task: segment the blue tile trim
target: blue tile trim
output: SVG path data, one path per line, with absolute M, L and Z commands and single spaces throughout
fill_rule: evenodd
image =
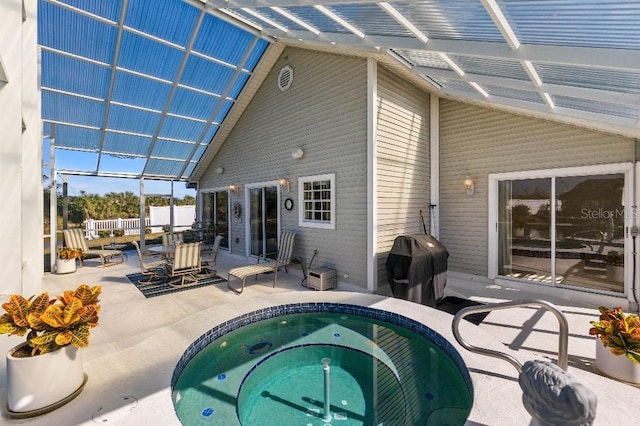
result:
M 465 382 L 470 395 L 473 395 L 473 385 L 467 368 L 462 358 L 458 352 L 447 339 L 424 324 L 398 314 L 373 308 L 356 305 L 336 303 L 310 302 L 273 306 L 248 313 L 222 323 L 208 331 L 193 342 L 182 355 L 174 370 L 171 381 L 171 391 L 173 392 L 178 379 L 186 366 L 200 351 L 219 338 L 240 327 L 246 325 L 266 319 L 284 315 L 302 313 L 337 313 L 370 318 L 385 322 L 402 327 L 428 340 L 437 346 L 450 357 L 458 369 Z

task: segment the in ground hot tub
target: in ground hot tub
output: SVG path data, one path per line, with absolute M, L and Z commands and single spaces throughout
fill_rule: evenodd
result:
M 460 356 L 448 341 L 425 325 L 397 314 L 366 307 L 335 303 L 302 303 L 271 307 L 244 315 L 213 328 L 190 346 L 177 365 L 172 380 L 172 395 L 176 413 L 183 424 L 266 425 L 296 424 L 305 425 L 367 425 L 464 424 L 472 408 L 473 391 L 469 373 Z

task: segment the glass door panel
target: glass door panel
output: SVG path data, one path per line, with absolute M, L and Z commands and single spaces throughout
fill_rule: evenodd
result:
M 216 192 L 215 223 L 216 235 L 221 235 L 222 239 L 220 242 L 220 247 L 229 248 L 229 241 L 228 237 L 229 233 L 228 204 L 228 190 Z
M 550 228 L 551 218 L 550 212 L 551 204 L 551 179 L 547 178 L 540 179 L 506 180 L 498 183 L 498 251 L 498 273 L 503 276 L 547 283 L 552 282 L 552 269 L 551 260 L 552 244 Z
M 220 243 L 220 247 L 229 248 L 228 233 L 228 193 L 225 189 L 224 191 L 208 192 L 202 194 L 203 200 L 203 238 L 205 243 L 212 244 L 216 236 L 220 235 L 223 237 Z
M 249 195 L 250 199 L 250 254 L 254 256 L 262 257 L 265 252 L 264 219 L 263 214 L 264 210 L 263 193 L 262 188 L 252 188 Z
M 624 213 L 623 197 L 624 191 L 624 174 L 619 174 L 606 175 L 562 177 L 556 178 L 556 251 L 555 255 L 557 282 L 565 285 L 616 292 L 624 292 Z
M 202 214 L 203 228 L 208 229 L 214 222 L 215 200 L 215 194 L 210 192 L 205 192 L 207 193 L 202 193 L 203 207 L 203 216 Z
M 278 194 L 276 186 L 265 186 L 267 187 L 251 188 L 249 193 L 250 201 L 250 254 L 254 256 L 271 258 L 275 259 L 277 255 L 278 235 Z
M 266 208 L 265 213 L 265 239 L 266 243 L 265 248 L 266 257 L 273 259 L 277 259 L 278 239 L 278 210 L 277 187 L 266 187 L 264 190 Z

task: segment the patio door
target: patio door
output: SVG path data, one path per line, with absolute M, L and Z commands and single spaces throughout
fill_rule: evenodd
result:
M 204 238 L 212 240 L 217 234 L 223 237 L 220 243 L 220 247 L 229 248 L 228 230 L 229 232 L 228 204 L 229 198 L 227 189 L 218 191 L 203 193 L 203 226 L 206 230 Z
M 602 166 L 590 168 L 568 169 L 536 173 L 492 175 L 495 228 L 489 231 L 494 234 L 493 266 L 495 277 L 523 280 L 560 287 L 570 287 L 593 291 L 616 293 L 625 293 L 625 281 L 629 256 L 625 232 L 632 216 L 629 185 L 630 174 L 628 166 Z
M 248 230 L 248 251 L 251 256 L 260 257 L 265 257 L 275 259 L 277 255 L 277 251 L 279 230 L 279 220 L 278 202 L 279 194 L 277 183 L 269 184 L 248 185 Z

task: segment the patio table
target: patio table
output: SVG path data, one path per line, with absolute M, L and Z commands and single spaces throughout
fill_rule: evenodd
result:
M 160 254 L 164 257 L 165 257 L 169 256 L 175 252 L 175 246 L 171 245 L 163 245 L 159 246 L 151 246 L 147 248 L 148 251 L 153 253 Z

